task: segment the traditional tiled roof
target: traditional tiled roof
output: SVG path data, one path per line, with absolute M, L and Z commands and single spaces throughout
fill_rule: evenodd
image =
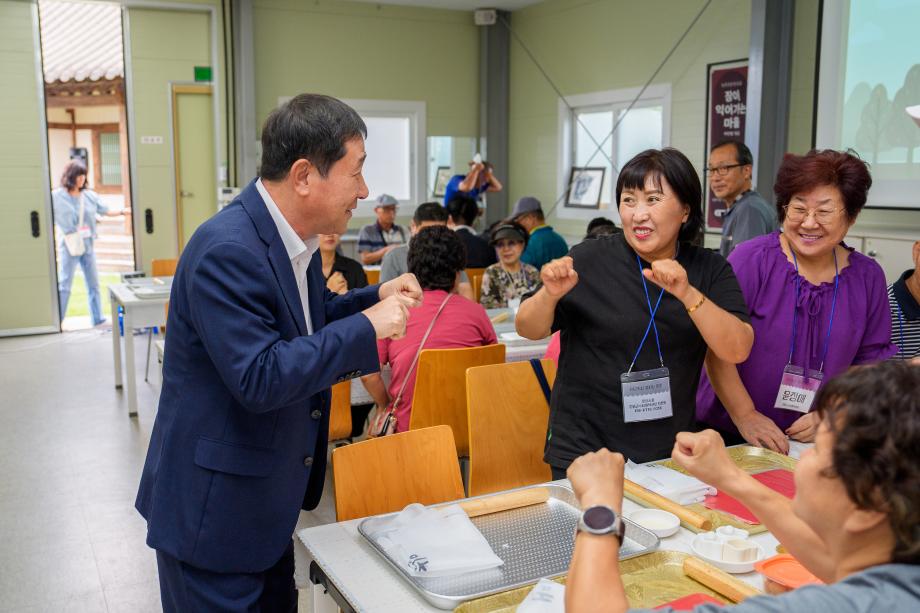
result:
M 121 21 L 121 10 L 119 5 L 99 2 L 85 3 L 41 0 L 39 3 L 44 74 L 46 83 L 109 80 L 124 76 Z

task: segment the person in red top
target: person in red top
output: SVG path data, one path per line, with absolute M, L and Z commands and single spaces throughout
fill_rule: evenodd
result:
M 415 275 L 423 291 L 423 305 L 411 310 L 407 324 L 405 336 L 396 340 L 386 339 L 378 340 L 378 351 L 381 365 L 390 364 L 392 377 L 388 387 L 378 372 L 361 379 L 378 406 L 385 407 L 404 389 L 396 411 L 398 433 L 408 430 L 415 382 L 415 370 L 412 366 L 422 340 L 436 314 L 437 318 L 424 345 L 424 349 L 439 349 L 483 346 L 497 343 L 494 328 L 483 307 L 458 294 L 453 293 L 459 280 L 459 274 L 465 267 L 465 251 L 462 241 L 454 232 L 444 226 L 430 226 L 419 231 L 409 244 L 408 270 Z

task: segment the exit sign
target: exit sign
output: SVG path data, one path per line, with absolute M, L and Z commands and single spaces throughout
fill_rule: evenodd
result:
M 194 66 L 194 82 L 210 82 L 212 79 L 212 68 L 209 66 Z

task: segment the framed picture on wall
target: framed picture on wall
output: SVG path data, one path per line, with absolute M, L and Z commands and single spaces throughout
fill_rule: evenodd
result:
M 565 206 L 578 208 L 599 209 L 601 193 L 606 169 L 602 167 L 576 167 L 572 166 Z
M 451 168 L 448 166 L 439 166 L 436 172 L 433 190 L 433 196 L 437 197 L 441 197 L 445 195 L 446 188 L 452 176 Z
M 748 77 L 748 59 L 741 59 L 726 62 L 714 63 L 707 65 L 707 89 L 705 147 L 703 159 L 707 167 L 711 146 L 724 140 L 731 139 L 743 142 L 745 138 L 747 81 Z M 725 204 L 711 192 L 708 172 L 703 172 L 706 230 L 721 230 L 723 223 L 723 219 L 726 209 Z

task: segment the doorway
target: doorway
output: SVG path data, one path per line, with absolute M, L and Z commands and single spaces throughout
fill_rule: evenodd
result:
M 106 287 L 120 281 L 121 274 L 136 269 L 132 225 L 124 61 L 121 7 L 117 4 L 39 0 L 39 9 L 47 126 L 50 183 L 55 211 L 55 238 L 59 296 L 62 308 L 62 330 L 86 329 L 94 325 L 94 300 L 108 322 L 112 321 Z M 91 233 L 86 252 L 78 261 L 63 252 L 63 232 L 72 231 L 63 220 L 68 206 L 75 206 L 82 195 L 85 204 L 91 200 L 100 204 L 93 219 L 85 222 Z M 62 175 L 72 164 L 80 164 L 86 170 L 86 190 L 67 199 L 61 189 Z
M 211 85 L 195 84 L 172 84 L 173 153 L 175 169 L 176 195 L 177 244 L 180 253 L 197 227 L 217 212 L 217 195 L 214 187 L 217 183 L 214 144 L 214 130 L 212 89 Z

